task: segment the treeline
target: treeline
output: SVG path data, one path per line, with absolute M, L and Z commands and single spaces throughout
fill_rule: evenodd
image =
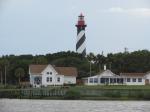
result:
M 103 66 L 106 65 L 108 69 L 110 69 L 114 72 L 118 74 L 121 72 L 146 72 L 150 70 L 150 51 L 146 50 L 142 50 L 133 52 L 114 53 L 116 54 L 111 53 L 107 54 L 107 56 L 102 55 L 104 54 L 98 54 L 96 55 L 92 53 L 89 53 L 86 57 L 82 57 L 82 55 L 70 51 L 64 52 L 52 53 L 54 54 L 38 55 L 35 56 L 31 55 L 21 55 L 17 56 L 13 55 L 7 55 L 0 57 L 0 82 L 4 84 L 6 82 L 10 84 L 17 84 L 21 81 L 27 81 L 29 80 L 28 69 L 29 65 L 32 64 L 51 64 L 57 66 L 64 66 L 68 67 L 70 66 L 77 67 L 79 75 L 78 78 L 89 76 L 90 74 L 93 75 L 103 70 Z M 91 73 L 90 70 L 90 65 L 91 67 Z

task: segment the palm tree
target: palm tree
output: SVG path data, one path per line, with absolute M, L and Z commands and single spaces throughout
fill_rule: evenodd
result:
M 105 57 L 102 55 L 98 54 L 96 57 L 96 65 L 98 65 L 98 71 L 101 71 L 103 66 L 105 63 Z
M 2 71 L 4 71 L 4 83 L 6 87 L 7 77 L 7 69 L 9 65 L 9 63 L 8 59 L 4 58 L 4 59 L 0 61 L 1 73 L 1 83 L 3 83 L 3 78 Z
M 15 71 L 15 75 L 18 79 L 18 83 L 20 84 L 20 80 L 23 76 L 24 78 L 25 72 L 23 68 L 17 68 Z
M 87 56 L 88 61 L 94 62 L 96 58 L 94 54 L 95 53 L 89 53 Z
M 2 67 L 0 65 L 0 76 L 1 82 L 0 80 L 1 84 L 3 84 L 3 80 L 2 71 Z

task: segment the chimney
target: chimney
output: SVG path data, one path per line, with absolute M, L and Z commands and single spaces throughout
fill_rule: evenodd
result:
M 105 64 L 104 66 L 104 70 L 106 70 L 107 69 Z

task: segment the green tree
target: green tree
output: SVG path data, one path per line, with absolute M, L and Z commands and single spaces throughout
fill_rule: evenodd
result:
M 6 87 L 7 79 L 7 73 L 9 70 L 9 62 L 8 57 L 3 57 L 0 61 L 1 73 L 2 75 L 4 71 L 4 83 Z M 1 80 L 3 83 L 3 76 L 1 75 L 2 80 Z
M 24 78 L 25 72 L 23 68 L 17 68 L 15 71 L 15 75 L 18 79 L 18 83 L 20 84 L 20 80 L 23 76 Z
M 97 54 L 96 57 L 96 62 L 95 63 L 98 68 L 97 72 L 98 70 L 98 72 L 102 70 L 103 70 L 103 65 L 105 64 L 105 60 L 106 60 L 104 56 L 99 54 Z

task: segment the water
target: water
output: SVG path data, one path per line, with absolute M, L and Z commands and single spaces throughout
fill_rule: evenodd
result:
M 75 100 L 77 101 L 68 100 L 70 101 L 64 100 L 31 100 L 7 99 L 0 99 L 0 112 L 150 112 L 150 102 L 148 101 L 87 101 Z

